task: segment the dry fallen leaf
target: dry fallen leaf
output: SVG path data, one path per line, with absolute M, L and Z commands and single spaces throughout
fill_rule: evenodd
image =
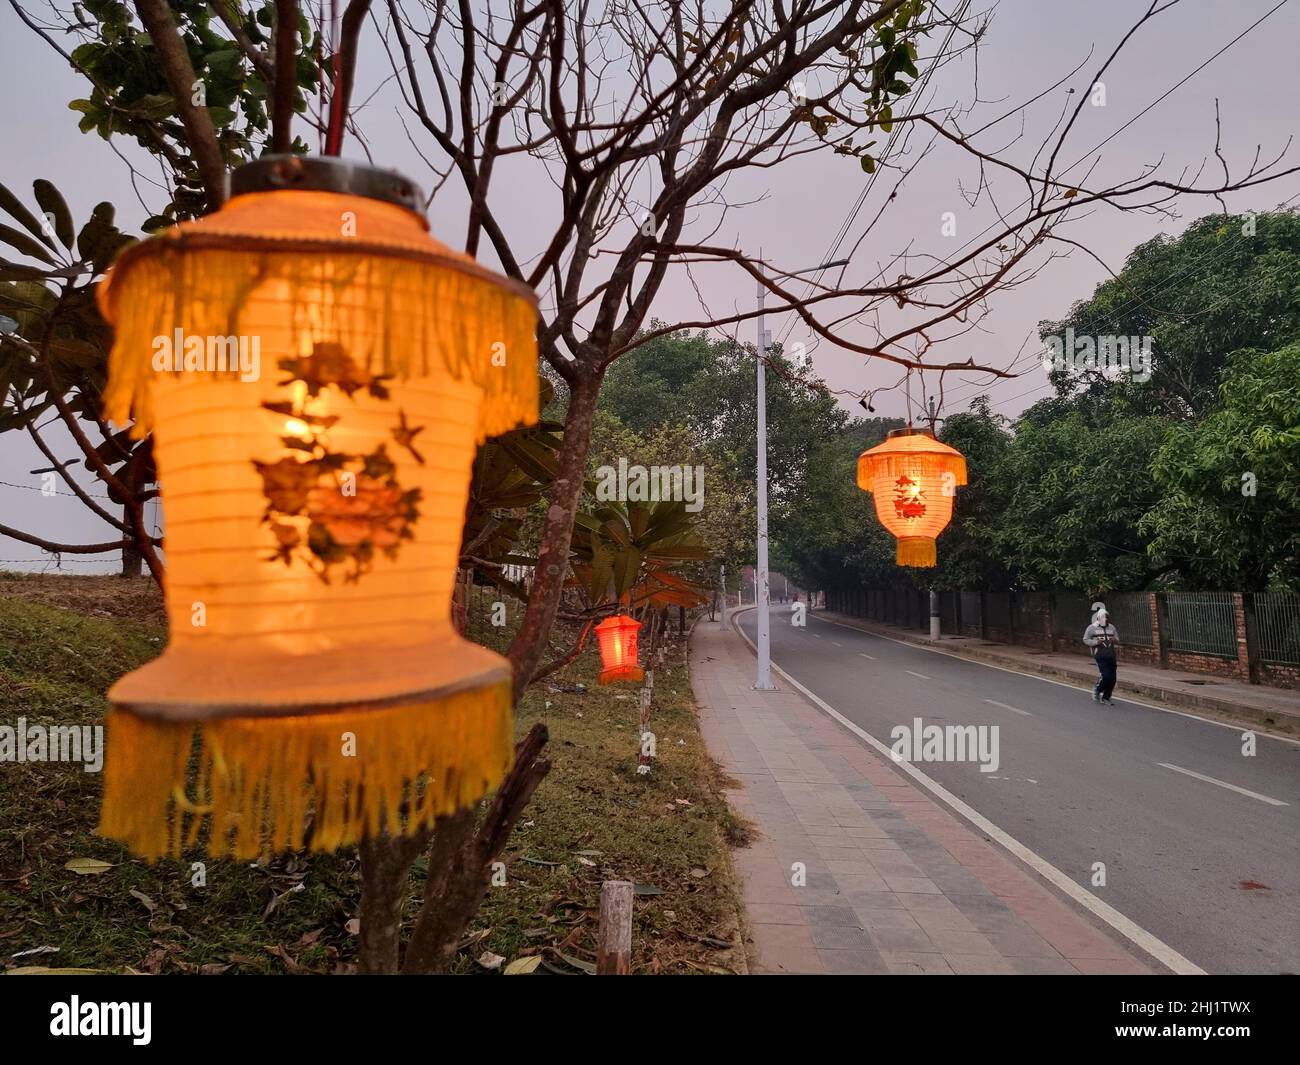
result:
M 485 950 L 477 959 L 477 963 L 482 967 L 490 971 L 494 971 L 499 970 L 506 959 L 502 956 Z
M 596 975 L 596 968 L 595 964 L 562 952 L 556 950 L 555 955 L 567 964 L 585 974 L 592 975 Z
M 724 966 L 713 964 L 702 964 L 689 959 L 684 959 L 685 963 L 689 966 L 703 972 L 715 975 L 737 975 L 736 971 Z
M 351 936 L 358 936 L 360 931 L 360 921 L 356 918 L 348 920 L 345 924 L 345 931 Z
M 504 975 L 525 975 L 533 973 L 541 964 L 543 959 L 541 955 L 531 955 L 533 956 L 520 957 L 513 960 L 504 968 Z
M 15 953 L 10 956 L 14 959 L 38 955 L 57 953 L 60 948 L 47 945 L 29 949 Z
M 292 957 L 284 947 L 279 945 L 270 945 L 263 947 L 267 952 L 281 959 L 285 966 L 286 971 L 291 974 L 297 974 L 303 972 L 302 968 L 298 963 L 296 959 Z
M 82 875 L 95 875 L 100 874 L 114 867 L 113 864 L 97 859 L 85 857 L 70 859 L 64 866 L 64 869 Z
M 323 933 L 325 928 L 320 928 L 304 933 L 300 938 L 296 946 L 300 948 L 306 948 L 314 945 Z

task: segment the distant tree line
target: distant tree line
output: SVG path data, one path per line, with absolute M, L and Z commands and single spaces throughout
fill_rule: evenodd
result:
M 1054 393 L 1012 420 L 998 413 L 983 395 L 941 422 L 938 436 L 967 455 L 971 484 L 958 491 L 953 522 L 939 540 L 939 567 L 914 574 L 894 566 L 892 538 L 876 523 L 869 497 L 853 484 L 852 459 L 899 422 L 853 421 L 836 438 L 816 442 L 823 454 L 785 502 L 798 519 L 781 524 L 778 565 L 812 587 L 916 584 L 941 589 L 1070 587 L 1091 592 L 1151 589 L 1228 590 L 1296 590 L 1300 583 L 1300 218 L 1292 209 L 1254 215 L 1212 215 L 1196 221 L 1177 239 L 1161 235 L 1133 249 L 1122 270 L 1060 320 L 1040 322 L 1040 336 L 1151 336 L 1155 363 L 1147 381 L 1084 366 L 1058 366 L 1049 371 Z M 1026 386 L 1045 368 L 1029 368 Z

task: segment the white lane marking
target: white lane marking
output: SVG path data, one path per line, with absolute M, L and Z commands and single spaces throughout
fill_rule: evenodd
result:
M 1174 972 L 1183 975 L 1205 975 L 1205 971 L 1111 906 L 1081 886 L 908 762 L 894 762 L 892 751 L 802 685 L 774 662 L 771 668 L 814 704 L 879 753 L 887 763 L 913 778 L 922 786 L 1070 897 Z M 755 654 L 755 646 L 733 615 L 733 627 Z
M 832 641 L 833 646 L 838 647 L 842 647 L 843 645 L 838 642 L 834 641 Z
M 1034 716 L 1029 712 L 995 700 L 985 699 L 984 702 L 1021 715 L 1028 716 Z
M 1160 766 L 1221 787 L 1271 805 L 1285 807 L 1291 804 L 1240 787 L 1169 763 L 1156 763 Z
M 921 679 L 929 680 L 933 679 L 923 674 L 918 673 L 910 670 L 904 670 L 904 672 Z
M 1091 693 L 1091 685 L 1083 687 L 1035 673 L 1024 672 L 951 652 L 898 639 L 841 622 L 820 618 L 816 620 L 846 628 L 863 635 L 930 653 L 935 653 L 956 660 L 1067 688 L 1079 692 Z M 1300 746 L 1300 739 L 1290 737 L 1271 732 L 1259 725 L 1244 722 L 1235 724 L 1204 717 L 1192 712 L 1159 705 L 1132 698 L 1115 695 L 1113 700 L 1199 721 L 1236 732 L 1248 731 L 1282 742 Z
M 821 635 L 819 634 L 814 633 L 813 635 L 817 638 L 821 638 Z
M 875 658 L 862 652 L 859 652 L 860 656 L 873 661 L 875 660 Z

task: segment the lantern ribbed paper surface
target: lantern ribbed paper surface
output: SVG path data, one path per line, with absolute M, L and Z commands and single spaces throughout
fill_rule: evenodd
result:
M 605 684 L 619 680 L 639 681 L 644 679 L 644 672 L 638 665 L 638 635 L 640 623 L 629 616 L 617 615 L 604 620 L 596 627 L 603 667 L 598 683 Z
M 112 688 L 101 831 L 151 859 L 203 841 L 210 853 L 246 857 L 286 848 L 332 849 L 378 832 L 407 833 L 481 797 L 500 782 L 511 761 L 510 668 L 505 659 L 460 637 L 451 623 L 451 600 L 475 448 L 484 438 L 537 420 L 536 310 L 531 294 L 429 238 L 423 218 L 401 206 L 335 192 L 288 190 L 236 195 L 217 213 L 136 246 L 121 258 L 100 291 L 101 308 L 116 330 L 105 409 L 116 423 L 134 417 L 134 435 L 152 431 L 165 517 L 169 643 L 161 657 L 122 679 Z
M 908 429 L 892 431 L 884 442 L 862 453 L 858 460 L 857 481 L 859 487 L 872 494 L 877 515 L 882 525 L 898 539 L 896 561 L 900 566 L 933 567 L 937 561 L 935 539 L 951 520 L 955 487 L 967 484 L 966 462 L 960 452 L 936 440 L 929 431 Z

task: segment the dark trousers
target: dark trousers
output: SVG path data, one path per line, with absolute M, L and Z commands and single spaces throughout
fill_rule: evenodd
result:
M 1099 678 L 1094 688 L 1094 693 L 1106 700 L 1110 699 L 1117 680 L 1117 659 L 1097 657 L 1095 660 L 1099 670 Z

